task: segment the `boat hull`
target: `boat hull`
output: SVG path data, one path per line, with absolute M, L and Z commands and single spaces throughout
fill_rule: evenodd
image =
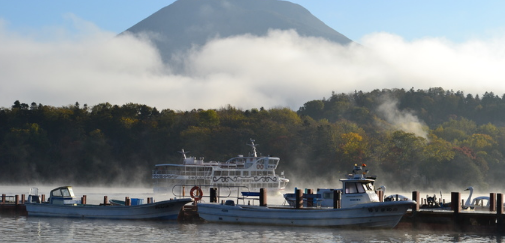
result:
M 338 209 L 328 208 L 306 208 L 302 209 L 286 208 L 280 208 L 253 206 L 232 206 L 217 204 L 198 204 L 198 212 L 200 217 L 209 222 L 235 223 L 250 224 L 277 225 L 304 226 L 350 227 L 385 228 L 392 228 L 396 226 L 402 217 L 411 206 L 415 204 L 413 201 L 399 201 L 397 202 L 371 203 L 362 204 L 354 207 Z
M 131 206 L 126 206 L 114 205 L 110 206 L 90 205 L 77 204 L 63 205 L 45 203 L 37 204 L 26 204 L 26 209 L 29 216 L 61 217 L 80 218 L 113 219 L 155 219 L 172 220 L 177 218 L 182 207 L 193 200 L 189 199 L 176 199 L 174 200 L 167 200 L 154 203 Z

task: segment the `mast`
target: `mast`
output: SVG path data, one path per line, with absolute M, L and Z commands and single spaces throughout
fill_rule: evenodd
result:
M 252 147 L 253 153 L 252 152 L 253 156 L 253 157 L 257 157 L 256 146 L 260 145 L 258 144 L 254 144 L 254 141 L 256 141 L 251 138 L 251 140 L 250 138 L 251 144 L 247 144 L 247 145 Z
M 186 159 L 186 154 L 190 152 L 189 151 L 185 152 L 183 148 L 181 151 L 177 151 L 182 154 L 184 159 Z

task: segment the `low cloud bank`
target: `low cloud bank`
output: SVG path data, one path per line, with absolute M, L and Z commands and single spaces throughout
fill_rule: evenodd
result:
M 160 109 L 186 110 L 219 108 L 228 104 L 243 109 L 257 108 L 286 107 L 296 110 L 307 101 L 330 96 L 332 91 L 346 93 L 361 90 L 365 92 L 383 88 L 425 89 L 436 87 L 478 95 L 488 91 L 501 96 L 505 91 L 505 46 L 501 45 L 505 38 L 454 43 L 444 39 L 428 38 L 408 42 L 398 36 L 386 33 L 373 33 L 360 40 L 361 45 L 342 46 L 317 38 L 300 37 L 295 31 L 282 31 L 272 30 L 267 37 L 243 36 L 212 40 L 205 46 L 193 50 L 178 58 L 183 68 L 179 69 L 163 63 L 160 56 L 147 37 L 139 38 L 127 35 L 118 36 L 114 33 L 106 32 L 87 22 L 74 17 L 70 18 L 76 31 L 72 32 L 55 28 L 51 28 L 33 33 L 19 33 L 8 29 L 8 24 L 0 21 L 0 107 L 10 107 L 16 99 L 24 103 L 34 102 L 55 106 L 64 106 L 77 102 L 91 106 L 104 102 L 121 105 L 130 102 L 143 104 Z

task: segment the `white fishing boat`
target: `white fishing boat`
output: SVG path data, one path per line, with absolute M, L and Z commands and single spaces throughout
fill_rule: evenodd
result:
M 63 217 L 80 218 L 109 219 L 166 219 L 171 220 L 177 218 L 182 207 L 186 204 L 193 201 L 191 198 L 178 199 L 168 200 L 152 203 L 129 206 L 119 205 L 95 205 L 81 204 L 80 200 L 76 200 L 71 186 L 64 186 L 53 189 L 47 202 L 26 204 L 26 209 L 29 216 Z
M 181 151 L 183 158 L 182 163 L 168 164 L 157 164 L 152 172 L 153 186 L 154 193 L 172 193 L 178 196 L 184 196 L 181 192 L 183 186 L 198 186 L 204 190 L 211 187 L 224 188 L 233 188 L 244 187 L 250 191 L 257 191 L 261 188 L 267 188 L 269 192 L 275 192 L 284 190 L 289 180 L 285 178 L 283 171 L 279 176 L 275 171 L 279 164 L 280 158 L 269 156 L 258 156 L 256 149 L 257 144 L 251 138 L 251 143 L 247 144 L 252 148 L 252 153 L 248 156 L 239 155 L 224 162 L 212 161 L 206 161 L 202 158 L 190 157 L 186 157 L 187 152 Z
M 379 202 L 379 199 L 374 189 L 374 184 L 375 178 L 366 176 L 366 171 L 362 170 L 364 166 L 355 166 L 353 173 L 348 175 L 347 179 L 340 179 L 343 184 L 343 189 L 341 189 L 340 208 L 326 207 L 309 207 L 305 208 L 253 206 L 247 205 L 236 205 L 232 200 L 230 203 L 222 204 L 202 203 L 198 204 L 198 212 L 200 217 L 209 222 L 237 223 L 250 224 L 283 225 L 308 226 L 328 226 L 384 228 L 394 228 L 408 209 L 415 205 L 415 202 L 410 200 L 386 202 Z

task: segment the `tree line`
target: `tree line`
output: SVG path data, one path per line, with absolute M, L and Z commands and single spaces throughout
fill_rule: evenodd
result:
M 451 187 L 465 188 L 470 185 L 485 190 L 501 183 L 505 177 L 505 98 L 486 92 L 482 97 L 435 88 L 424 90 L 385 89 L 368 92 L 332 93 L 330 97 L 307 102 L 296 111 L 287 108 L 255 109 L 241 110 L 230 105 L 216 109 L 194 109 L 189 111 L 161 110 L 146 105 L 130 103 L 122 105 L 103 103 L 90 107 L 78 104 L 56 107 L 34 103 L 28 104 L 15 101 L 11 108 L 0 108 L 0 184 L 42 184 L 55 183 L 87 185 L 112 185 L 116 186 L 151 185 L 151 169 L 158 163 L 179 163 L 181 159 L 180 150 L 190 151 L 190 156 L 203 157 L 207 160 L 222 161 L 240 154 L 249 154 L 250 148 L 246 145 L 251 137 L 257 141 L 259 153 L 280 157 L 281 161 L 277 172 L 284 171 L 292 186 L 302 187 L 305 181 L 336 181 L 350 171 L 353 165 L 365 163 L 372 174 L 376 174 L 380 183 L 402 190 L 432 189 L 436 190 Z

